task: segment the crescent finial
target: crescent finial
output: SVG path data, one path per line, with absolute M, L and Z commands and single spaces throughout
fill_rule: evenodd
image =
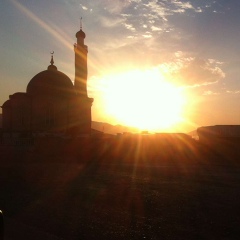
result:
M 51 57 L 51 61 L 50 62 L 52 66 L 54 63 L 53 57 L 54 51 L 52 51 L 51 53 L 50 51 Z

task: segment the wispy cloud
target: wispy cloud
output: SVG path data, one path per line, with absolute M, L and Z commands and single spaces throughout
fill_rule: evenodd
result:
M 101 24 L 105 27 L 112 27 L 110 28 L 117 26 L 119 26 L 119 24 L 123 23 L 124 20 L 122 18 L 116 17 L 109 17 L 101 16 L 100 19 Z
M 177 52 L 175 56 L 181 56 L 174 61 L 167 63 L 162 64 L 159 66 L 165 74 L 167 78 L 172 80 L 178 84 L 187 87 L 197 87 L 209 85 L 217 83 L 225 77 L 225 73 L 220 67 L 217 60 L 209 59 L 206 60 L 194 57 L 181 57 L 182 52 Z
M 81 4 L 80 5 L 83 10 L 88 10 L 88 7 L 85 6 Z
M 145 38 L 151 38 L 153 36 L 150 34 L 143 34 L 142 36 Z
M 197 6 L 199 7 L 194 7 L 190 1 L 185 2 L 187 1 L 172 0 L 171 2 L 173 6 L 176 9 L 172 11 L 175 12 L 185 12 L 187 10 L 193 10 L 195 12 L 201 12 L 203 11 L 201 7 Z
M 227 90 L 226 93 L 231 94 L 240 94 L 240 90 L 233 90 L 235 91 L 231 90 Z
M 206 90 L 208 91 L 204 91 L 203 95 L 207 96 L 214 95 L 218 95 L 221 93 L 210 91 L 212 90 Z
M 124 25 L 126 29 L 133 31 L 137 31 L 136 30 L 133 26 L 132 24 L 123 23 L 123 25 Z
M 152 27 L 151 25 L 151 30 L 154 31 L 162 31 L 162 28 L 158 27 L 153 25 Z

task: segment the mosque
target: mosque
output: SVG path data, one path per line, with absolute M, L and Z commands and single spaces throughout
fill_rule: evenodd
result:
M 8 100 L 2 105 L 2 129 L 4 132 L 15 133 L 27 132 L 38 133 L 44 132 L 57 133 L 82 134 L 91 134 L 91 107 L 94 99 L 88 97 L 87 88 L 87 61 L 88 47 L 83 43 L 86 36 L 81 27 L 79 31 L 76 33 L 77 43 L 74 44 L 75 60 L 75 78 L 74 85 L 69 77 L 57 69 L 58 68 L 54 65 L 53 52 L 52 54 L 50 64 L 47 69 L 34 76 L 30 81 L 27 86 L 26 92 L 18 92 L 10 95 Z

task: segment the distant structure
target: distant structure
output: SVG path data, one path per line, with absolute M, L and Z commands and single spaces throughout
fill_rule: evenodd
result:
M 210 142 L 214 143 L 215 142 L 221 140 L 236 141 L 240 141 L 240 125 L 216 125 L 214 126 L 207 126 L 201 127 L 197 129 L 197 133 L 199 137 L 199 141 L 207 143 Z
M 18 92 L 10 95 L 8 100 L 2 105 L 2 131 L 5 132 L 17 133 L 26 132 L 46 132 L 59 133 L 82 134 L 90 134 L 91 130 L 91 107 L 93 102 L 93 98 L 89 98 L 87 92 L 87 59 L 88 47 L 84 44 L 85 34 L 82 30 L 82 26 L 80 26 L 80 30 L 76 33 L 77 43 L 74 44 L 75 60 L 75 78 L 74 85 L 68 76 L 58 70 L 54 64 L 53 51 L 52 54 L 50 64 L 46 70 L 39 73 L 31 79 L 27 86 L 26 92 Z

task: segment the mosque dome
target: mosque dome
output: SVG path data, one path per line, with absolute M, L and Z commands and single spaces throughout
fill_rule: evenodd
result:
M 12 101 L 8 100 L 7 101 L 6 100 L 2 106 L 2 108 L 12 107 L 11 106 L 11 102 Z
M 57 70 L 57 67 L 52 64 L 48 66 L 48 69 L 39 73 L 32 78 L 28 84 L 27 89 L 27 93 L 31 95 L 40 96 L 38 95 L 45 96 L 51 96 L 66 97 L 70 97 L 74 95 L 75 93 L 73 84 L 69 77 L 63 73 Z

